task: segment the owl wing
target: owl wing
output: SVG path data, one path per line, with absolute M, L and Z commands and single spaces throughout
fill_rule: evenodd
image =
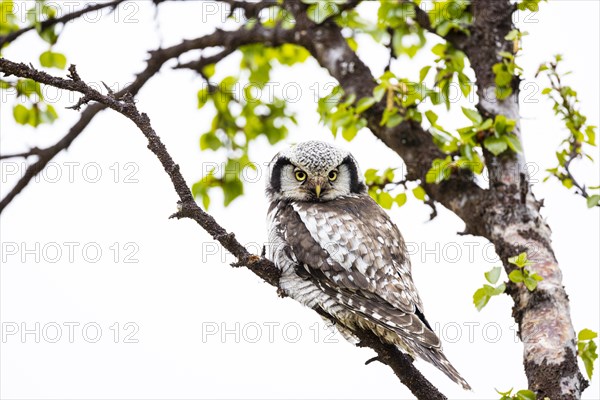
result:
M 351 309 L 376 323 L 381 323 L 407 337 L 418 340 L 428 347 L 440 347 L 439 339 L 432 331 L 423 314 L 423 306 L 412 280 L 410 265 L 406 252 L 406 246 L 399 231 L 386 214 L 368 195 L 339 198 L 331 202 L 314 203 L 294 202 L 290 204 L 285 221 L 286 240 L 295 258 L 303 269 L 298 272 L 314 280 L 322 289 L 333 294 Z

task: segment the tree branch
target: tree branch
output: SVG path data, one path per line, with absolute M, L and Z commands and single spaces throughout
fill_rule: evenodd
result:
M 31 156 L 41 156 L 43 153 L 45 151 L 37 147 L 34 147 L 29 150 L 24 152 L 11 154 L 4 155 L 0 155 L 0 160 L 4 159 L 17 158 L 27 158 Z
M 138 111 L 132 96 L 115 94 L 104 95 L 89 86 L 79 78 L 73 65 L 69 68 L 71 80 L 52 76 L 42 71 L 36 70 L 22 63 L 17 63 L 4 59 L 0 59 L 0 70 L 7 75 L 13 75 L 62 89 L 81 93 L 83 97 L 80 105 L 93 101 L 97 102 L 102 106 L 110 108 L 125 116 L 133 122 L 148 140 L 148 147 L 156 156 L 169 176 L 176 192 L 179 197 L 178 210 L 171 218 L 191 218 L 225 248 L 238 258 L 237 266 L 245 266 L 268 283 L 279 288 L 280 271 L 271 261 L 251 253 L 236 239 L 234 234 L 227 231 L 217 223 L 215 219 L 198 206 L 186 182 L 166 148 L 152 127 L 148 116 Z M 401 354 L 394 346 L 382 343 L 376 336 L 369 331 L 356 328 L 354 332 L 360 340 L 359 346 L 369 347 L 376 351 L 381 362 L 388 365 L 400 379 L 419 399 L 436 400 L 446 399 L 412 364 L 406 356 Z
M 204 75 L 202 69 L 208 65 L 214 64 L 220 61 L 228 56 L 237 50 L 238 47 L 232 46 L 226 48 L 220 52 L 214 55 L 206 57 L 201 57 L 197 60 L 184 63 L 180 63 L 175 66 L 174 69 L 190 69 L 197 72 L 202 75 Z
M 529 269 L 543 278 L 534 291 L 530 291 L 522 284 L 509 284 L 507 291 L 514 300 L 513 315 L 519 327 L 519 334 L 523 341 L 523 360 L 529 388 L 535 392 L 538 399 L 546 398 L 571 400 L 580 398 L 583 391 L 589 384 L 579 370 L 577 360 L 576 339 L 570 315 L 568 296 L 562 282 L 562 274 L 551 246 L 551 231 L 540 212 L 542 205 L 532 193 L 524 155 L 507 151 L 495 157 L 485 150 L 484 154 L 490 178 L 490 189 L 486 191 L 480 205 L 478 218 L 470 223 L 466 220 L 468 232 L 488 238 L 495 246 L 496 251 L 503 261 L 508 274 L 513 268 L 506 260 L 524 251 L 534 252 L 534 263 Z M 518 97 L 518 76 L 513 78 L 514 93 L 505 100 L 499 100 L 490 95 L 495 89 L 495 75 L 492 69 L 493 65 L 501 61 L 498 51 L 513 52 L 513 44 L 504 38 L 513 28 L 512 17 L 515 7 L 507 0 L 474 0 L 471 5 L 473 20 L 468 39 L 463 43 L 462 49 L 466 54 L 475 73 L 479 98 L 478 109 L 485 118 L 493 118 L 498 114 L 517 121 L 514 133 L 521 141 L 521 134 Z
M 40 31 L 43 31 L 54 25 L 61 23 L 66 23 L 76 19 L 89 12 L 100 10 L 106 8 L 115 8 L 125 0 L 113 0 L 112 2 L 89 5 L 80 10 L 70 13 L 58 18 L 50 18 L 40 23 Z M 2 48 L 5 44 L 10 43 L 18 38 L 18 37 L 27 32 L 36 29 L 33 25 L 15 31 L 3 36 L 0 36 L 0 48 Z
M 275 29 L 267 29 L 258 24 L 250 30 L 244 28 L 234 31 L 217 30 L 211 34 L 190 40 L 184 40 L 179 44 L 166 48 L 160 48 L 149 52 L 150 56 L 145 69 L 137 75 L 133 82 L 115 94 L 119 97 L 129 93 L 134 97 L 148 80 L 154 76 L 168 60 L 175 58 L 188 51 L 205 48 L 223 46 L 234 49 L 241 45 L 256 42 L 263 42 L 275 45 L 284 43 L 290 40 L 290 32 L 279 28 Z M 106 108 L 103 104 L 94 104 L 86 109 L 81 115 L 79 120 L 59 142 L 52 146 L 41 150 L 39 159 L 33 164 L 29 165 L 23 175 L 12 189 L 0 202 L 0 215 L 11 202 L 48 163 L 61 151 L 69 147 L 72 142 L 81 134 L 96 114 Z

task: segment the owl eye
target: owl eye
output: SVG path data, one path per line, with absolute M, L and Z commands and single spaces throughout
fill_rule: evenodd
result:
M 307 176 L 307 175 L 304 171 L 300 170 L 296 170 L 298 171 L 295 171 L 295 177 L 298 181 L 302 182 L 306 180 Z
M 329 181 L 333 182 L 334 181 L 336 180 L 338 176 L 338 172 L 335 170 L 333 170 L 329 172 L 328 177 Z

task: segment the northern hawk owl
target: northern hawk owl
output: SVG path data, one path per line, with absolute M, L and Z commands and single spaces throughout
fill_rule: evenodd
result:
M 422 303 L 412 279 L 410 263 L 405 243 L 398 229 L 381 207 L 369 195 L 356 159 L 348 152 L 321 141 L 308 141 L 296 145 L 277 154 L 271 162 L 266 191 L 270 204 L 268 215 L 269 242 L 267 256 L 281 271 L 280 287 L 289 296 L 305 305 L 328 315 L 345 338 L 353 339 L 352 331 L 358 327 L 372 331 L 384 342 L 392 344 L 413 357 L 417 356 L 433 364 L 465 389 L 471 388 L 443 354 L 440 341 L 425 318 Z

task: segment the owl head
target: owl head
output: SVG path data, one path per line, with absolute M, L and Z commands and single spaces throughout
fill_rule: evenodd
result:
M 277 154 L 270 163 L 269 174 L 266 191 L 271 200 L 290 200 L 316 202 L 329 201 L 339 197 L 354 194 L 364 194 L 367 190 L 359 167 L 355 159 L 348 151 L 335 147 L 328 143 L 319 141 L 308 141 L 299 143 Z

